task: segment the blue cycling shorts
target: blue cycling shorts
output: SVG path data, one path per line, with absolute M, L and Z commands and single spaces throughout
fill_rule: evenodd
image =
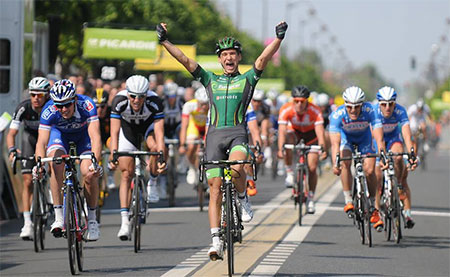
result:
M 69 153 L 69 142 L 72 141 L 75 143 L 76 147 L 77 155 L 81 155 L 87 152 L 91 152 L 91 143 L 89 135 L 87 131 L 88 130 L 82 131 L 79 133 L 61 133 L 61 131 L 57 129 L 52 127 L 49 140 L 47 147 L 47 156 L 51 152 L 58 149 L 64 151 L 66 154 Z
M 376 153 L 376 149 L 372 139 L 372 135 L 370 131 L 364 133 L 364 134 L 356 136 L 349 136 L 345 134 L 345 133 L 341 131 L 340 134 L 341 134 L 341 138 L 340 149 L 341 151 L 345 149 L 350 151 L 353 152 L 353 144 L 356 144 L 361 154 L 372 154 Z

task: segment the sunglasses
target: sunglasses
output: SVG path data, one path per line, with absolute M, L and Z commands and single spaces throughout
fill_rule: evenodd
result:
M 134 99 L 138 98 L 136 99 L 142 99 L 146 97 L 146 95 L 135 94 L 129 93 L 128 96 L 129 94 L 130 98 Z
M 361 108 L 362 104 L 363 103 L 355 104 L 345 103 L 345 107 L 351 110 L 352 109 L 356 109 Z
M 308 101 L 307 100 L 306 98 L 301 98 L 299 99 L 295 99 L 292 101 L 296 104 L 300 103 L 304 103 Z
M 44 98 L 45 97 L 45 93 L 30 93 L 30 97 Z
M 390 101 L 388 102 L 380 102 L 380 105 L 384 107 L 393 107 L 395 105 L 395 101 Z
M 96 108 L 104 108 L 106 105 L 107 104 L 96 104 Z
M 73 104 L 75 100 L 70 100 L 70 101 L 63 103 L 54 103 L 54 104 L 57 109 L 68 108 Z

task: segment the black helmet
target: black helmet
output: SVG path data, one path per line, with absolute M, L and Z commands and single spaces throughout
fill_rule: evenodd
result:
M 216 44 L 216 49 L 215 51 L 218 56 L 220 56 L 220 53 L 224 50 L 233 49 L 237 50 L 238 53 L 241 53 L 242 49 L 240 42 L 236 39 L 232 37 L 224 37 L 224 38 L 219 40 Z
M 96 93 L 93 98 L 94 101 L 96 105 L 105 105 L 108 99 L 108 94 L 107 92 L 102 89 L 104 88 L 98 88 L 97 90 L 96 88 Z
M 310 94 L 310 93 L 309 89 L 305 86 L 301 85 L 298 86 L 293 88 L 291 94 L 293 98 L 309 98 Z

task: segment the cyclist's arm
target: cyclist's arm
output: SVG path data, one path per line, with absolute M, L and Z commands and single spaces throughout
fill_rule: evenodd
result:
M 382 151 L 386 153 L 384 138 L 383 128 L 381 127 L 379 128 L 374 128 L 372 134 L 373 132 L 373 137 L 375 140 L 377 144 L 378 149 L 378 153 L 382 153 L 380 152 Z
M 187 130 L 189 123 L 190 115 L 187 116 L 183 114 L 182 117 L 181 121 L 180 138 L 180 146 L 184 146 L 186 143 L 186 136 Z
M 163 45 L 168 52 L 180 63 L 191 73 L 194 72 L 198 65 L 198 63 L 194 60 L 188 57 L 177 47 L 171 43 L 167 40 L 164 41 L 160 44 Z
M 413 143 L 411 138 L 412 136 L 411 130 L 409 124 L 404 124 L 402 127 L 402 134 L 406 147 L 407 151 L 409 152 L 413 146 Z M 416 152 L 416 149 L 413 150 Z
M 325 131 L 323 123 L 319 124 L 315 124 L 315 132 L 318 139 L 318 144 L 323 147 L 323 151 L 326 151 L 325 146 Z
M 255 68 L 260 71 L 263 71 L 268 63 L 279 48 L 282 40 L 278 38 L 275 38 L 263 51 L 260 56 L 256 59 L 255 64 Z
M 121 126 L 121 120 L 117 118 L 111 118 L 110 123 L 110 151 L 112 155 L 113 151 L 118 149 L 118 139 Z
M 285 143 L 286 139 L 287 125 L 285 124 L 279 124 L 278 131 L 278 148 L 279 150 L 283 150 L 283 147 Z
M 341 134 L 337 132 L 330 132 L 331 151 L 331 155 L 333 167 L 335 165 L 336 159 L 336 154 L 340 152 L 339 147 L 340 149 Z
M 6 141 L 8 149 L 15 147 L 15 138 L 18 133 L 18 130 L 16 129 L 10 128 L 6 138 Z
M 253 145 L 257 145 L 258 142 L 261 147 L 262 145 L 262 143 L 260 135 L 259 128 L 257 122 L 257 120 L 252 120 L 248 122 L 247 121 L 247 125 L 249 130 L 252 137 L 252 139 Z
M 39 157 L 43 158 L 46 157 L 45 149 L 48 143 L 50 136 L 50 130 L 43 129 L 39 129 L 38 134 L 38 138 L 36 146 L 36 158 Z
M 102 160 L 101 152 L 102 150 L 102 144 L 100 130 L 100 123 L 99 119 L 94 121 L 90 122 L 88 126 L 88 133 L 90 138 L 91 144 L 91 148 L 96 158 L 97 162 L 101 162 Z
M 157 151 L 164 151 L 165 146 L 164 141 L 164 119 L 162 118 L 163 119 L 158 119 L 154 121 L 154 129 Z

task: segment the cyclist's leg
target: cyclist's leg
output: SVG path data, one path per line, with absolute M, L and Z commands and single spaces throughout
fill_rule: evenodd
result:
M 402 200 L 403 200 L 405 221 L 408 228 L 412 228 L 413 227 L 415 223 L 412 217 L 411 212 L 411 193 L 410 188 L 407 181 L 408 173 L 408 171 L 405 165 L 403 172 L 403 173 L 401 180 L 402 192 L 399 194 Z
M 285 155 L 284 159 L 286 175 L 285 183 L 286 187 L 292 187 L 295 183 L 295 175 L 292 167 L 293 159 L 293 150 L 289 149 L 285 149 Z M 288 125 L 286 130 L 287 130 L 286 134 L 285 143 L 288 144 L 296 144 L 298 140 L 295 131 Z
M 344 199 L 345 203 L 344 210 L 346 212 L 351 212 L 354 208 L 352 202 L 352 181 L 351 164 L 351 160 L 348 160 L 341 162 L 341 181 L 343 189 Z M 340 147 L 340 153 L 341 157 L 352 157 L 352 149 L 351 142 L 348 141 L 345 132 L 340 133 L 341 138 Z
M 319 161 L 319 157 L 318 152 L 315 152 L 311 151 L 310 153 L 309 151 L 307 158 L 309 173 L 309 177 L 308 181 L 309 189 L 310 192 L 314 193 L 316 189 L 318 178 L 317 172 L 317 168 Z
M 32 178 L 32 174 L 31 174 L 33 166 L 37 164 L 33 161 L 23 160 L 22 163 L 22 171 L 21 169 L 23 183 L 22 198 L 22 207 L 24 219 L 24 225 L 21 231 L 20 237 L 24 238 L 24 239 L 32 237 L 32 223 L 30 211 L 32 200 L 33 189 Z M 33 155 L 35 153 L 36 137 L 29 134 L 30 133 L 24 132 L 22 140 L 22 156 L 28 157 Z
M 158 162 L 159 156 L 150 156 L 148 163 L 148 168 L 150 172 L 149 180 L 147 184 L 147 193 L 148 191 L 147 199 L 149 202 L 154 203 L 158 202 L 160 198 L 159 197 L 158 185 L 157 182 L 159 174 L 157 170 L 158 168 Z M 158 151 L 157 145 L 154 132 L 154 124 L 152 123 L 149 127 L 146 132 L 145 137 L 146 144 L 149 150 L 149 151 L 156 152 Z
M 92 162 L 89 160 L 83 160 L 80 164 L 80 170 L 83 177 L 84 192 L 88 207 L 89 211 L 88 220 L 96 220 L 95 215 L 95 211 L 97 207 L 98 197 L 99 192 L 98 177 L 94 177 L 94 172 L 90 171 L 89 167 L 91 166 Z M 78 154 L 84 154 L 91 153 L 91 145 L 89 136 L 86 131 L 76 142 Z

